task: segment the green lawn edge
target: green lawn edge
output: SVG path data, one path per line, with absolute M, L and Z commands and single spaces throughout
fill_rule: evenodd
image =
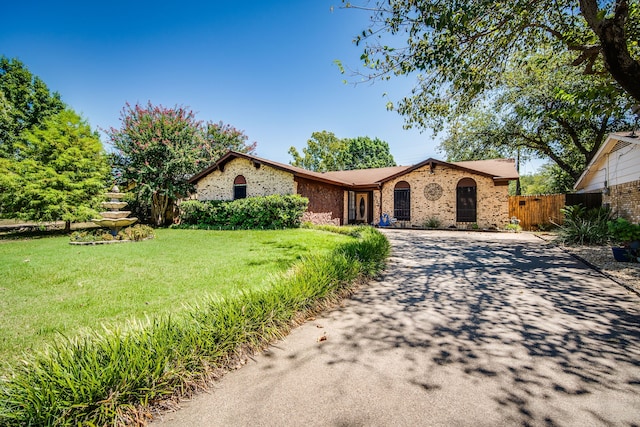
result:
M 190 308 L 179 315 L 164 315 L 133 323 L 123 329 L 107 329 L 77 338 L 71 338 L 44 352 L 36 353 L 13 368 L 0 379 L 0 426 L 34 425 L 127 425 L 143 423 L 153 406 L 169 398 L 175 398 L 190 393 L 194 388 L 230 367 L 241 354 L 259 351 L 269 343 L 286 335 L 290 329 L 313 313 L 320 311 L 352 292 L 359 282 L 379 274 L 390 252 L 389 242 L 383 234 L 371 227 L 321 227 L 326 230 L 352 235 L 354 240 L 340 245 L 328 255 L 307 257 L 297 263 L 267 290 L 242 292 L 238 296 L 211 298 Z

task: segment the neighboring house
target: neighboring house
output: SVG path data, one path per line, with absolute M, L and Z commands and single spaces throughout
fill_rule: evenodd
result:
M 319 173 L 237 152 L 229 152 L 214 164 L 189 180 L 196 186 L 196 197 L 200 200 L 230 200 L 238 198 L 276 194 L 299 194 L 309 199 L 309 212 L 330 214 L 339 224 L 356 223 L 378 224 L 382 215 L 395 219 L 394 224 L 403 227 L 421 227 L 428 219 L 437 219 L 442 226 L 498 228 L 508 223 L 508 182 L 518 178 L 513 160 L 506 159 L 460 162 L 443 162 L 432 158 L 412 166 L 404 166 Z
M 603 205 L 607 205 L 617 214 L 635 223 L 640 222 L 640 136 L 634 132 L 620 132 L 609 135 L 575 184 L 574 188 L 577 192 L 596 193 L 602 193 Z

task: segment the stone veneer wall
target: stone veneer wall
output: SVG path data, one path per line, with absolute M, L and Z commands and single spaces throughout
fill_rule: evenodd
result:
M 382 205 L 380 205 L 380 192 L 374 191 L 374 214 L 375 222 L 379 221 L 380 213 L 386 213 L 393 217 L 394 186 L 401 181 L 407 181 L 411 187 L 411 221 L 402 222 L 401 227 L 422 226 L 430 217 L 439 219 L 442 227 L 448 227 L 452 225 L 459 227 L 465 227 L 470 224 L 456 222 L 456 190 L 458 182 L 464 178 L 471 178 L 476 182 L 477 190 L 477 223 L 480 228 L 487 228 L 494 227 L 501 228 L 508 223 L 508 185 L 495 185 L 492 178 L 475 174 L 441 165 L 437 165 L 432 175 L 430 169 L 428 165 L 385 183 L 382 189 Z M 431 183 L 439 184 L 442 188 L 442 194 L 438 200 L 428 200 L 425 194 L 425 187 Z
M 636 223 L 640 223 L 640 180 L 634 181 L 622 184 L 610 186 L 610 191 L 609 195 L 603 195 L 603 204 L 608 203 L 613 211 L 614 212 L 632 222 Z
M 296 193 L 296 185 L 292 174 L 263 164 L 257 169 L 250 160 L 240 158 L 235 158 L 226 164 L 223 172 L 216 170 L 199 180 L 196 185 L 197 200 L 233 200 L 233 185 L 235 178 L 239 175 L 243 175 L 247 183 L 247 197 L 265 196 L 276 194 L 286 195 Z

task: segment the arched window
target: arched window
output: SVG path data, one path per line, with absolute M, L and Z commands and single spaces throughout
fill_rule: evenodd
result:
M 462 178 L 457 185 L 456 210 L 456 222 L 468 222 L 473 223 L 477 222 L 477 212 L 476 208 L 477 204 L 477 189 L 476 182 L 470 178 Z
M 243 175 L 239 175 L 235 178 L 233 187 L 234 193 L 234 200 L 246 198 L 247 191 L 246 193 L 247 187 L 246 180 Z
M 400 181 L 395 185 L 394 190 L 394 216 L 397 220 L 410 221 L 410 185 L 405 181 Z

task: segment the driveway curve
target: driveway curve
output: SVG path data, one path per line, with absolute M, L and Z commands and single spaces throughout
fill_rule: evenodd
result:
M 303 325 L 246 366 L 223 377 L 209 393 L 197 395 L 176 412 L 167 413 L 154 422 L 154 426 L 480 426 L 629 426 L 640 425 L 640 298 L 561 251 L 528 234 L 386 230 L 393 249 L 387 271 L 338 308 Z

